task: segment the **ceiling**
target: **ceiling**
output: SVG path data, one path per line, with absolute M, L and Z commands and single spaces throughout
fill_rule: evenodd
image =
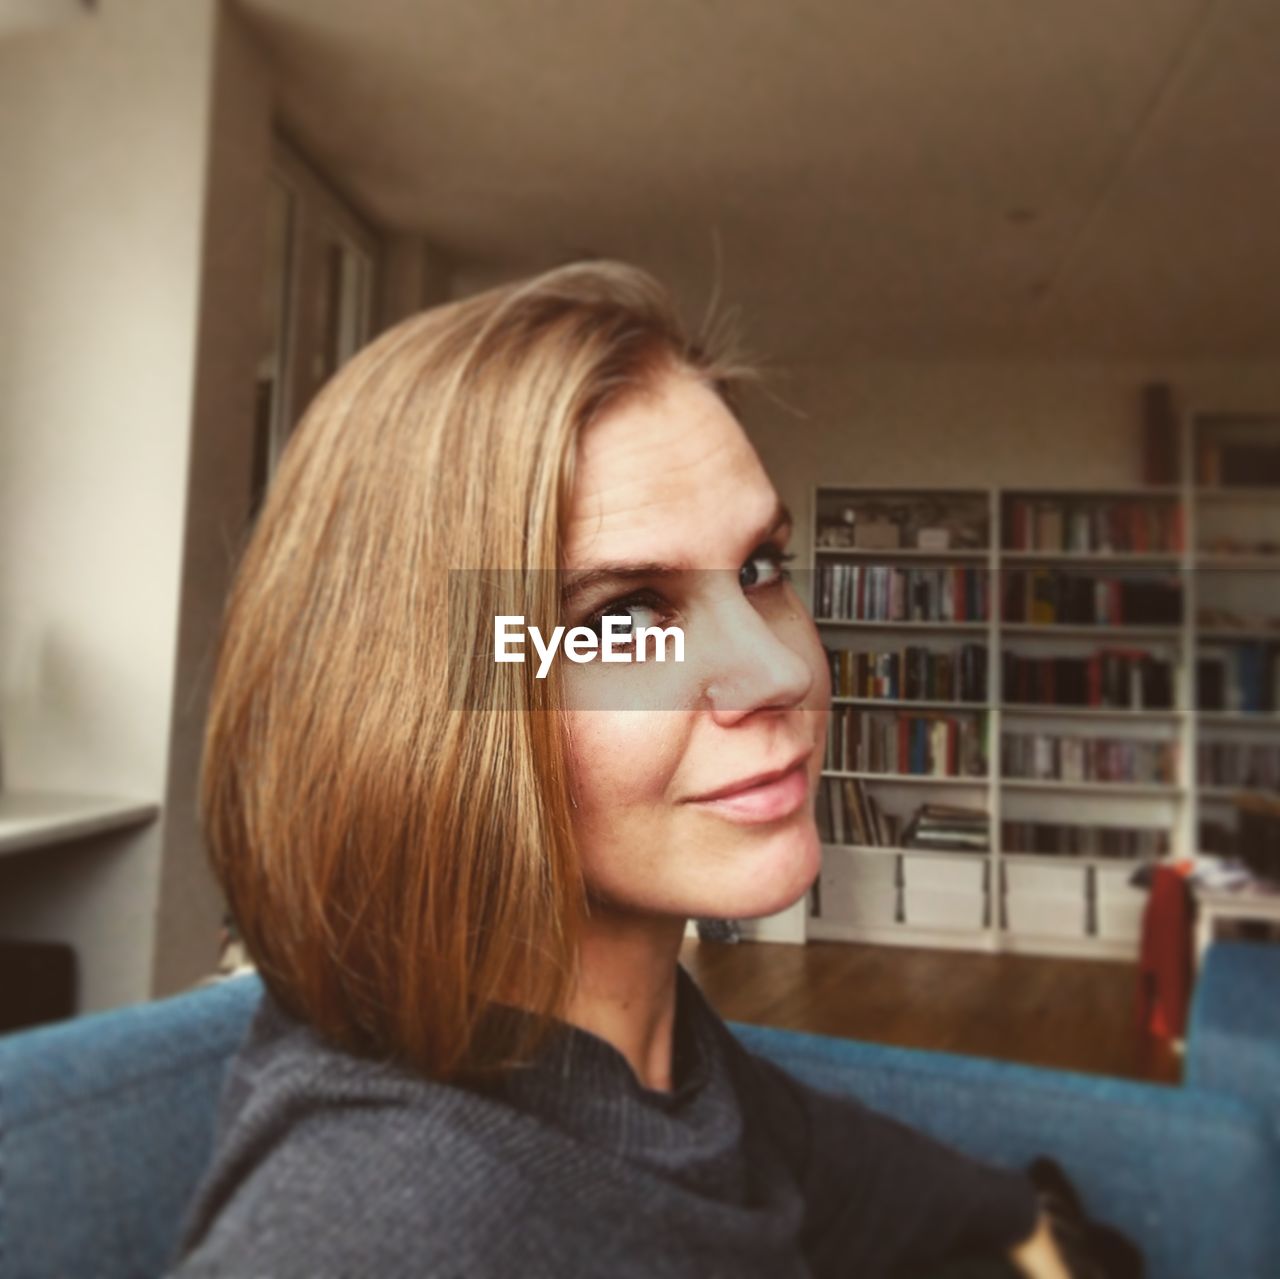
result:
M 380 226 L 423 233 L 452 258 L 472 285 L 584 256 L 616 256 L 646 265 L 676 285 L 687 306 L 704 306 L 719 280 L 723 302 L 739 310 L 753 350 L 789 363 L 861 357 L 1273 357 L 1280 348 L 1280 4 L 1266 0 L 561 0 L 241 0 L 275 67 L 284 128 Z

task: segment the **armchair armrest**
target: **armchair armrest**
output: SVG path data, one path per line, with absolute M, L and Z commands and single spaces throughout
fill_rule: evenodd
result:
M 1191 1088 L 1244 1098 L 1263 1110 L 1280 1136 L 1280 945 L 1223 940 L 1210 945 L 1200 969 L 1193 997 L 1185 1067 L 1186 1084 Z
M 0 1273 L 29 1276 L 140 1276 L 160 1273 L 172 1252 L 182 1215 L 212 1148 L 217 1103 L 228 1062 L 242 1039 L 262 989 L 258 978 L 251 975 L 161 1000 L 93 1014 L 0 1037 Z

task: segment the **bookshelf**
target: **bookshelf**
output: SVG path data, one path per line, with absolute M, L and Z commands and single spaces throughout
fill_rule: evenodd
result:
M 1217 414 L 1199 416 L 1191 422 L 1187 440 L 1192 536 L 1193 629 L 1196 646 L 1192 675 L 1197 712 L 1193 718 L 1193 789 L 1190 802 L 1198 845 L 1207 852 L 1236 851 L 1236 801 L 1241 786 L 1258 791 L 1275 790 L 1280 752 L 1280 690 L 1277 686 L 1280 669 L 1280 467 L 1277 463 L 1280 417 Z
M 806 928 L 813 939 L 1128 959 L 1137 954 L 1145 892 L 1127 881 L 1141 862 L 1197 852 L 1232 852 L 1234 804 L 1242 791 L 1280 791 L 1280 463 L 1280 419 L 1189 415 L 1180 425 L 1181 484 L 1100 488 L 911 488 L 823 485 L 813 491 L 812 607 L 833 670 L 832 728 L 819 802 L 824 868 L 810 895 Z

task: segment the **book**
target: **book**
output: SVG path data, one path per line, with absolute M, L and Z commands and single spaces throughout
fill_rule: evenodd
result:
M 901 821 L 897 816 L 885 810 L 868 791 L 860 778 L 822 778 L 816 812 L 820 838 L 825 843 L 879 847 L 894 847 L 901 833 Z
M 1001 655 L 1002 696 L 1005 703 L 1143 710 L 1172 709 L 1174 702 L 1174 671 L 1172 662 L 1143 649 L 1107 647 L 1086 656 L 1031 656 L 1006 648 Z
M 1127 738 L 1052 733 L 1004 732 L 1001 743 L 1001 774 L 1005 778 L 1075 782 L 1092 782 L 1174 784 L 1177 779 L 1178 744 L 1173 741 L 1156 741 Z
M 1018 821 L 1008 820 L 1001 823 L 1001 842 L 1004 852 L 1049 853 L 1071 856 L 1094 856 L 1124 858 L 1157 857 L 1168 854 L 1171 844 L 1171 831 L 1166 827 L 1146 827 L 1075 823 Z
M 1005 550 L 1025 552 L 1038 551 L 1057 554 L 1115 553 L 1176 555 L 1183 549 L 1183 521 L 1177 499 L 1169 497 L 1126 499 L 1083 495 L 1079 497 L 1009 497 L 1005 503 Z
M 981 776 L 986 775 L 986 716 L 984 711 L 883 711 L 837 705 L 830 713 L 825 768 L 838 772 L 862 772 L 892 775 Z
M 903 846 L 911 848 L 924 848 L 942 851 L 988 851 L 990 846 L 990 819 L 985 810 L 938 804 L 924 804 L 917 809 L 903 830 Z
M 1182 589 L 1176 577 L 1150 575 L 1106 576 L 1055 568 L 1037 568 L 1006 573 L 1003 608 L 1005 621 L 1047 625 L 1176 625 L 1181 621 Z
M 822 563 L 818 568 L 814 602 L 820 617 L 836 620 L 891 621 L 983 621 L 988 616 L 988 570 L 966 567 L 900 567 L 891 565 Z

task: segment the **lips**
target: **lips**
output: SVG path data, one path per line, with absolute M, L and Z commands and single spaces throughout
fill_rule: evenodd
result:
M 748 777 L 687 801 L 692 806 L 734 822 L 751 824 L 775 821 L 792 816 L 803 807 L 809 797 L 810 780 L 805 764 L 812 752 L 811 748 L 786 766 Z

